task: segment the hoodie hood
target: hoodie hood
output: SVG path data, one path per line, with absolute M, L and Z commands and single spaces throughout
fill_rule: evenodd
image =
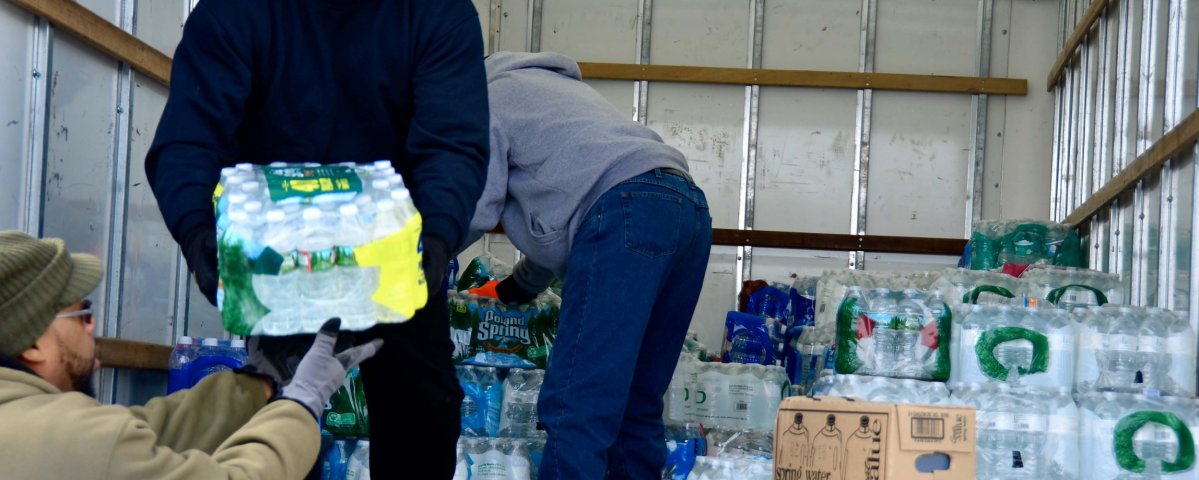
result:
M 485 58 L 485 64 L 487 75 L 487 79 L 489 83 L 500 75 L 504 73 L 522 69 L 539 69 L 546 70 L 566 76 L 575 80 L 582 80 L 581 72 L 577 64 L 573 59 L 561 54 L 550 52 L 535 53 L 513 52 L 497 52 Z

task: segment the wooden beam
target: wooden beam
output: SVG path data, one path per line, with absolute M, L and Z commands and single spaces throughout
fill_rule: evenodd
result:
M 1185 149 L 1192 148 L 1199 139 L 1199 111 L 1195 111 L 1156 142 L 1130 165 L 1109 181 L 1069 215 L 1065 222 L 1075 227 L 1092 216 L 1147 175 L 1161 168 L 1165 162 L 1179 154 Z
M 1021 79 L 900 74 L 732 68 L 601 63 L 580 62 L 580 67 L 584 78 L 597 79 L 740 85 L 752 85 L 844 89 L 865 89 L 919 92 L 1010 95 L 1027 95 L 1027 80 Z
M 100 337 L 96 339 L 98 350 L 98 355 L 103 367 L 147 370 L 168 371 L 170 358 L 173 348 L 169 346 L 114 338 Z
M 67 0 L 9 0 L 10 2 L 44 18 L 56 27 L 71 33 L 85 42 L 118 60 L 129 64 L 134 70 L 164 85 L 169 85 L 171 64 L 171 59 L 166 55 L 75 2 Z
M 1063 49 L 1060 53 L 1051 69 L 1046 86 L 1047 90 L 1052 92 L 1063 74 L 1066 65 L 1075 54 L 1081 44 L 1107 7 L 1111 0 L 1093 0 L 1076 27 L 1066 41 Z
M 857 235 L 788 232 L 753 230 L 713 229 L 713 244 L 715 245 L 841 251 L 859 251 L 943 255 L 961 255 L 967 242 L 963 239 Z

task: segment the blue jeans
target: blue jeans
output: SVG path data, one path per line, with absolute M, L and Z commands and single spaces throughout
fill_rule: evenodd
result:
M 575 236 L 567 267 L 559 329 L 538 403 L 539 416 L 549 436 L 539 469 L 542 480 L 635 479 L 659 479 L 666 455 L 662 397 L 668 387 L 701 290 L 711 247 L 711 219 L 705 195 L 693 182 L 657 169 L 619 184 L 600 197 L 588 213 Z

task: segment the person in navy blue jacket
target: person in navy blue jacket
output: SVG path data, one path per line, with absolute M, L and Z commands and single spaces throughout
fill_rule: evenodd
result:
M 372 161 L 389 158 L 405 181 L 422 216 L 424 268 L 433 296 L 410 322 L 376 326 L 357 339 L 384 338 L 386 347 L 361 367 L 371 413 L 372 449 L 372 473 L 380 478 L 450 478 L 453 474 L 462 392 L 454 375 L 445 298 L 440 289 L 450 251 L 460 250 L 485 180 L 488 154 L 488 105 L 480 24 L 475 8 L 466 0 L 202 0 L 190 15 L 174 57 L 169 97 L 144 167 L 167 227 L 180 246 L 200 289 L 213 304 L 217 281 L 214 216 L 211 200 L 221 168 L 239 163 Z M 291 339 L 292 344 L 311 344 L 311 340 Z

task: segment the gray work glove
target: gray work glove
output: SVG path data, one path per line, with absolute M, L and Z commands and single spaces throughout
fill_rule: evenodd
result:
M 376 339 L 368 343 L 334 354 L 334 349 L 340 325 L 340 318 L 333 318 L 324 323 L 316 337 L 312 347 L 302 358 L 290 383 L 283 387 L 280 397 L 295 401 L 309 410 L 315 418 L 319 418 L 331 396 L 343 385 L 348 371 L 370 357 L 374 356 L 383 343 L 382 339 Z

